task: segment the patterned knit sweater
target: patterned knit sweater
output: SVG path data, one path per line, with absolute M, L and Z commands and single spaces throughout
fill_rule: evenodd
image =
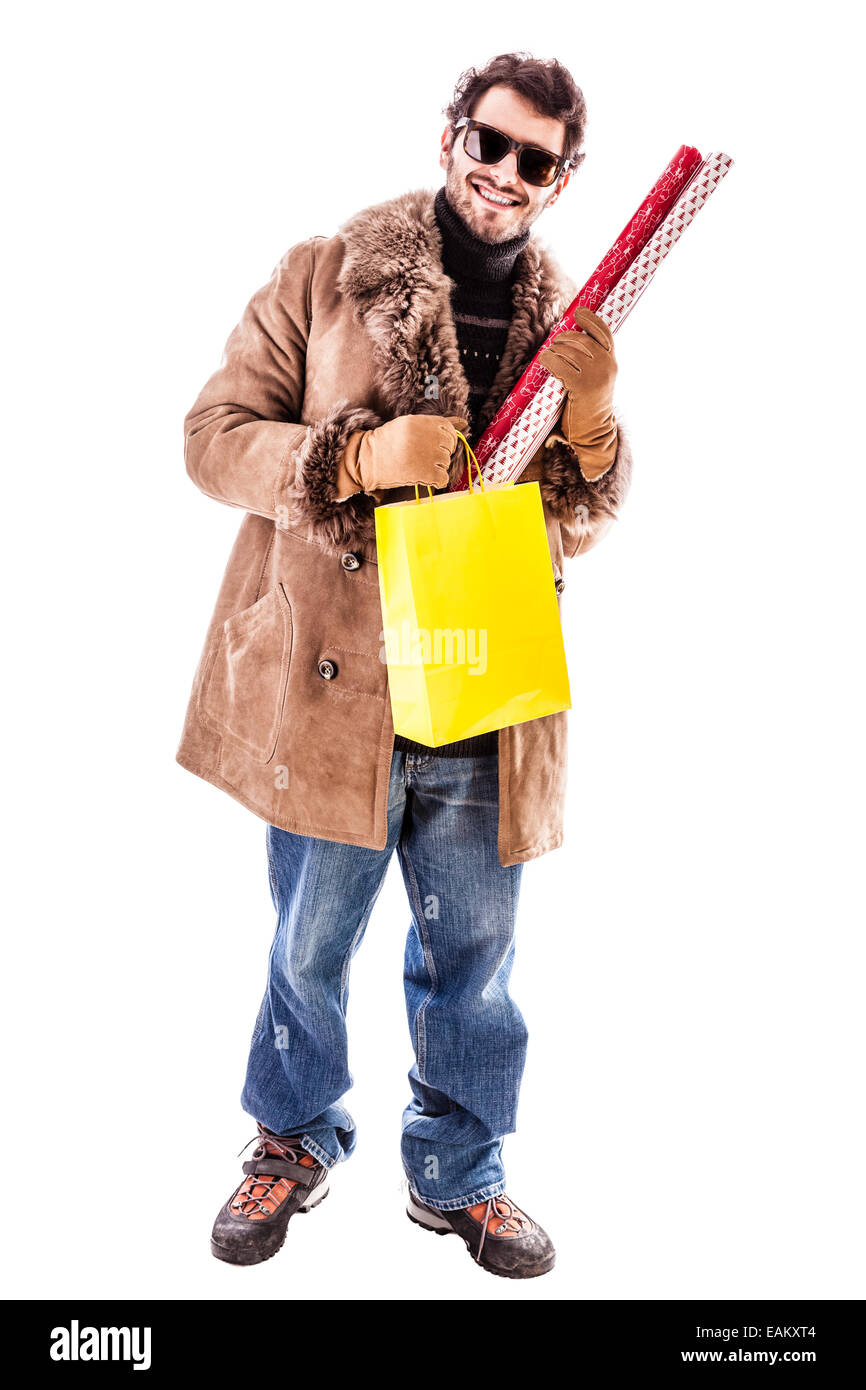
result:
M 492 386 L 506 342 L 512 315 L 513 274 L 517 257 L 529 241 L 529 231 L 501 243 L 490 243 L 478 238 L 447 200 L 444 184 L 435 195 L 434 210 L 443 245 L 443 270 L 454 283 L 451 304 L 462 364 L 469 384 L 469 421 L 467 436 L 472 444 L 477 419 Z M 395 735 L 395 748 L 410 753 L 448 757 L 485 755 L 498 752 L 498 731 L 493 731 L 432 749 L 399 735 Z

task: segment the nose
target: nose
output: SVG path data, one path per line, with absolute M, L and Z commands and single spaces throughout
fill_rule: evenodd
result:
M 505 157 L 494 166 L 501 176 L 503 182 L 515 186 L 519 184 L 519 180 L 517 170 L 517 152 L 511 149 Z

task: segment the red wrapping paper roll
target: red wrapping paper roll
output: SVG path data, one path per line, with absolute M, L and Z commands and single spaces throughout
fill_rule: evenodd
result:
M 513 423 L 548 377 L 546 369 L 538 364 L 537 358 L 560 332 L 575 329 L 573 310 L 581 306 L 596 311 L 653 236 L 703 162 L 698 149 L 683 144 L 678 150 L 613 245 L 544 342 L 485 430 L 474 450 L 480 466 L 487 460 L 510 429 Z M 468 486 L 466 472 L 449 490 L 465 490 Z

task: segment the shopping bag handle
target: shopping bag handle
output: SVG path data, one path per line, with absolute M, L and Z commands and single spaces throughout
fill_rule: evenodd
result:
M 471 462 L 474 461 L 478 474 L 478 480 L 482 492 L 486 490 L 482 473 L 476 457 L 465 435 L 455 427 L 455 433 L 463 442 L 469 462 L 468 473 L 469 488 L 470 492 L 474 492 L 472 477 Z M 415 485 L 416 502 L 420 502 L 419 487 L 417 481 Z M 430 501 L 434 500 L 432 489 L 428 483 L 427 485 Z

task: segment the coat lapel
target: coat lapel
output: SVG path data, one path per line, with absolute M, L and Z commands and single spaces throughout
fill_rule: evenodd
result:
M 451 306 L 452 280 L 442 271 L 442 240 L 434 214 L 435 190 L 421 188 L 362 211 L 339 228 L 346 245 L 337 286 L 352 304 L 353 314 L 369 335 L 383 397 L 392 416 L 414 413 L 467 415 L 469 388 L 461 361 Z M 549 252 L 532 237 L 516 261 L 511 325 L 496 377 L 478 422 L 476 436 L 482 432 L 576 291 Z M 451 469 L 456 477 L 462 472 L 464 459 L 458 451 Z M 430 395 L 432 381 L 439 394 Z

